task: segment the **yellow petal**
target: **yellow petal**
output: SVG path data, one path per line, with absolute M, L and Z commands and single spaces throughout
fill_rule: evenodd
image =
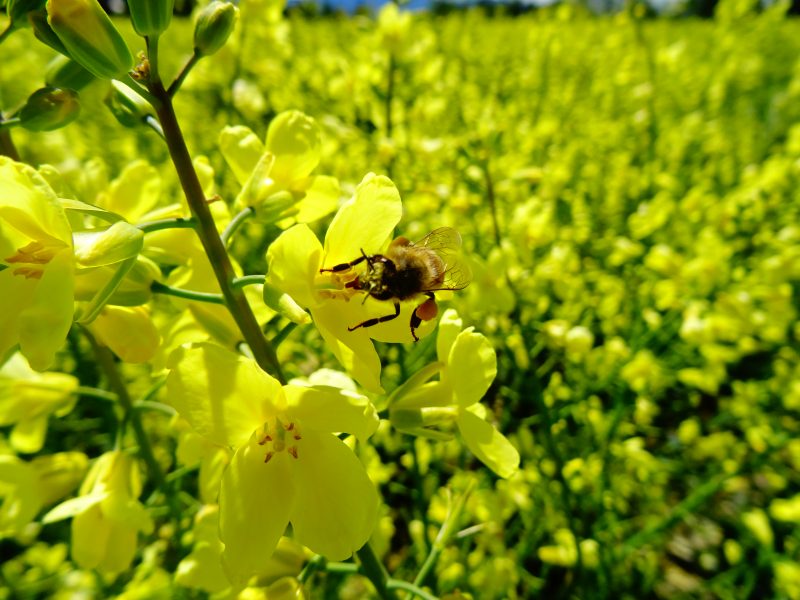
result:
M 11 445 L 17 452 L 24 453 L 36 453 L 42 448 L 48 427 L 49 415 L 45 414 L 18 422 L 12 431 L 10 438 Z
M 259 445 L 254 435 L 249 441 L 237 451 L 223 478 L 220 490 L 220 536 L 225 545 L 223 556 L 223 567 L 228 577 L 234 585 L 244 586 L 250 578 L 263 573 L 289 521 L 289 514 L 296 495 L 290 472 L 295 461 L 286 451 L 277 453 L 265 464 L 265 448 Z
M 287 185 L 299 179 L 307 177 L 319 163 L 321 156 L 321 138 L 319 128 L 314 119 L 296 110 L 292 110 L 281 113 L 274 118 L 269 126 L 266 139 L 266 150 L 276 156 L 271 174 L 272 178 Z
M 375 408 L 365 396 L 352 392 L 331 387 L 317 386 L 311 387 L 287 384 L 284 388 L 288 408 L 292 418 L 300 421 L 303 426 L 322 432 L 342 432 L 351 433 L 363 441 L 373 434 L 378 427 L 379 421 Z
M 333 302 L 328 302 L 316 308 L 311 308 L 312 317 L 318 330 L 336 357 L 348 373 L 365 389 L 372 392 L 379 393 L 383 392 L 380 382 L 381 363 L 372 341 L 364 328 L 353 331 L 348 331 L 348 324 L 353 319 L 348 319 L 347 313 L 343 314 L 340 306 Z
M 66 249 L 57 253 L 46 266 L 42 277 L 35 289 L 32 303 L 21 313 L 19 327 L 19 339 L 21 350 L 33 368 L 39 370 L 45 370 L 52 364 L 55 354 L 63 344 L 73 321 L 74 307 L 74 298 L 73 294 L 74 284 L 73 259 L 71 249 Z
M 108 529 L 108 543 L 101 561 L 96 568 L 102 573 L 115 574 L 127 570 L 130 566 L 137 551 L 137 529 L 128 525 L 127 523 L 114 520 L 109 520 L 107 525 Z
M 110 185 L 106 193 L 101 195 L 97 203 L 108 210 L 123 216 L 130 222 L 139 222 L 142 216 L 155 207 L 159 199 L 161 188 L 161 180 L 157 170 L 152 166 L 143 160 L 136 160 L 125 167 L 120 174 Z
M 453 388 L 456 401 L 462 407 L 466 407 L 479 401 L 489 388 L 497 373 L 497 363 L 496 354 L 488 339 L 484 336 L 475 332 L 471 327 L 459 333 L 452 346 L 448 360 L 447 378 Z
M 331 560 L 342 560 L 349 557 L 367 542 L 376 523 L 379 500 L 374 484 L 369 479 L 363 466 L 353 452 L 343 442 L 332 434 L 305 433 L 298 457 L 291 465 L 296 488 L 296 496 L 290 517 L 295 538 L 305 546 Z
M 5 357 L 12 347 L 19 343 L 20 329 L 20 315 L 31 303 L 39 281 L 35 279 L 30 279 L 14 274 L 11 268 L 0 271 L 0 314 L 0 358 Z
M 283 393 L 279 382 L 259 368 L 253 360 L 243 357 L 212 343 L 206 343 L 178 349 L 169 360 L 172 368 L 167 379 L 167 398 L 181 416 L 189 422 L 196 431 L 213 442 L 224 446 L 239 447 L 247 441 L 252 433 L 276 413 L 276 405 L 283 402 Z
M 447 309 L 442 316 L 439 322 L 437 337 L 437 357 L 440 362 L 447 363 L 452 346 L 456 338 L 463 328 L 462 320 L 454 309 Z
M 293 227 L 283 232 L 270 246 L 267 253 L 268 271 L 267 279 L 270 284 L 288 294 L 300 305 L 308 307 L 314 306 L 318 302 L 314 290 L 314 280 L 319 273 L 322 248 L 314 233 L 304 223 Z
M 240 185 L 244 185 L 264 152 L 264 145 L 253 131 L 244 126 L 229 126 L 224 128 L 220 135 L 219 142 L 221 152 L 232 172 Z
M 354 197 L 342 206 L 334 218 L 328 230 L 324 245 L 324 266 L 329 268 L 338 264 L 349 262 L 361 256 L 362 250 L 368 254 L 379 253 L 386 244 L 402 215 L 402 206 L 398 190 L 389 178 L 369 173 L 357 187 Z
M 294 217 L 298 223 L 307 223 L 315 221 L 333 212 L 338 206 L 340 195 L 340 189 L 338 180 L 330 176 L 316 176 L 310 179 L 308 187 L 304 188 L 304 196 L 297 205 L 298 214 Z
M 158 349 L 160 341 L 159 333 L 152 321 L 148 309 L 144 307 L 124 307 L 107 305 L 90 327 L 100 343 L 109 347 L 123 362 L 136 363 L 142 363 L 151 359 Z
M 64 210 L 61 206 L 55 193 L 47 183 L 33 168 L 0 156 L 0 219 L 30 239 L 43 242 L 47 240 L 60 242 L 66 246 L 72 246 L 72 233 Z
M 87 569 L 94 569 L 103 561 L 110 539 L 111 529 L 110 525 L 103 517 L 99 504 L 95 504 L 86 510 L 76 515 L 73 520 L 71 528 L 71 551 L 72 559 L 81 567 Z
M 457 419 L 457 423 L 463 439 L 468 448 L 477 458 L 501 477 L 507 478 L 514 474 L 518 469 L 520 457 L 518 452 L 505 436 L 498 431 L 489 423 L 481 419 L 467 410 L 461 410 Z

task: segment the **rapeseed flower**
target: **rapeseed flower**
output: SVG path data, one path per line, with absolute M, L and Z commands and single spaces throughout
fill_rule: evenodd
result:
M 73 321 L 76 273 L 82 269 L 91 269 L 119 263 L 136 256 L 141 248 L 143 236 L 142 231 L 120 220 L 104 230 L 73 231 L 57 195 L 43 177 L 32 168 L 0 156 L 0 289 L 4 290 L 0 302 L 0 357 L 17 344 L 34 369 L 45 370 L 51 365 L 55 354 L 64 341 Z
M 149 533 L 154 529 L 152 519 L 143 506 L 137 499 L 141 492 L 141 477 L 135 459 L 129 455 L 119 451 L 109 451 L 98 458 L 81 486 L 78 497 L 64 502 L 52 509 L 43 519 L 47 523 L 73 517 L 71 553 L 73 560 L 83 569 L 96 569 L 103 573 L 118 573 L 129 568 L 137 549 L 137 536 L 138 532 Z
M 413 340 L 409 326 L 410 316 L 417 304 L 405 301 L 397 318 L 369 328 L 347 329 L 371 318 L 383 316 L 393 312 L 391 303 L 370 298 L 363 292 L 346 287 L 354 272 L 350 270 L 339 273 L 320 272 L 321 269 L 352 261 L 362 255 L 379 253 L 385 249 L 402 214 L 402 206 L 398 191 L 387 177 L 368 174 L 358 187 L 353 198 L 340 208 L 327 231 L 323 247 L 309 227 L 299 224 L 286 231 L 269 247 L 267 258 L 269 267 L 267 282 L 289 295 L 300 305 L 308 309 L 318 330 L 341 364 L 366 389 L 380 393 L 380 361 L 372 342 L 372 338 L 386 342 L 409 342 Z M 433 328 L 426 320 L 416 332 L 422 337 Z
M 397 428 L 411 433 L 446 439 L 437 429 L 429 429 L 430 426 L 454 422 L 467 448 L 482 462 L 500 476 L 506 478 L 512 476 L 518 469 L 520 457 L 518 452 L 505 436 L 486 421 L 486 411 L 480 401 L 494 380 L 497 370 L 496 354 L 488 339 L 470 327 L 462 331 L 462 321 L 454 310 L 448 309 L 440 320 L 437 341 L 437 362 L 423 368 L 393 393 L 390 399 L 390 419 Z M 440 379 L 429 381 L 437 372 Z
M 199 433 L 212 442 L 235 449 L 235 453 L 222 478 L 219 497 L 220 513 L 220 537 L 225 546 L 222 556 L 225 573 L 235 586 L 244 586 L 251 577 L 262 575 L 287 526 L 291 521 L 294 540 L 333 560 L 344 560 L 366 543 L 377 519 L 378 495 L 360 461 L 335 433 L 348 431 L 363 440 L 373 433 L 379 422 L 374 408 L 364 396 L 330 387 L 293 384 L 283 386 L 251 360 L 213 344 L 207 343 L 179 348 L 172 357 L 172 368 L 167 380 L 168 398 L 181 416 Z

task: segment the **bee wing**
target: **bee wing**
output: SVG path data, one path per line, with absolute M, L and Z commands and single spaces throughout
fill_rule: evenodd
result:
M 468 285 L 472 278 L 471 270 L 460 252 L 462 241 L 460 234 L 454 229 L 449 227 L 442 227 L 434 230 L 424 237 L 413 244 L 413 246 L 424 247 L 433 251 L 438 255 L 445 265 L 444 279 L 441 285 L 434 289 L 429 289 L 424 291 L 451 290 L 457 290 L 462 289 Z

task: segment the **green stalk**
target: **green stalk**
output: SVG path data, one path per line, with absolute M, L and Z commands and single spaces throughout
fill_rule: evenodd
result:
M 247 275 L 235 279 L 232 283 L 233 287 L 240 289 L 250 285 L 256 285 L 265 283 L 265 275 Z
M 248 206 L 237 214 L 233 218 L 221 234 L 222 243 L 226 246 L 229 244 L 232 237 L 244 223 L 252 217 L 255 213 L 255 209 Z
M 224 297 L 220 294 L 194 291 L 177 288 L 163 284 L 154 281 L 151 285 L 151 291 L 154 293 L 168 295 L 185 299 L 209 303 L 224 305 L 225 301 Z
M 145 233 L 148 233 L 161 230 L 177 228 L 194 228 L 196 224 L 196 220 L 189 218 L 167 218 L 169 219 L 164 219 L 137 224 L 136 226 Z
M 145 431 L 138 411 L 134 410 L 134 405 L 131 397 L 118 369 L 112 352 L 108 348 L 98 344 L 94 337 L 85 327 L 83 331 L 93 349 L 97 363 L 105 375 L 109 385 L 116 397 L 125 414 L 125 418 L 130 424 L 139 447 L 139 452 L 147 467 L 149 472 L 157 487 L 167 493 L 165 476 L 153 453 L 148 436 Z
M 194 53 L 184 66 L 174 81 L 170 85 L 167 92 L 170 97 L 174 97 L 174 96 L 180 88 L 186 78 L 193 68 L 199 61 L 202 57 L 195 53 Z
M 147 40 L 150 59 L 150 80 L 148 86 L 149 91 L 156 101 L 153 105 L 163 129 L 168 149 L 192 214 L 197 223 L 196 230 L 216 276 L 224 301 L 260 367 L 277 378 L 282 383 L 286 383 L 276 353 L 261 331 L 257 320 L 242 290 L 233 288 L 232 283 L 236 275 L 211 213 L 174 110 L 172 99 L 158 76 L 157 63 L 157 39 Z
M 379 597 L 384 600 L 392 600 L 396 597 L 387 586 L 389 579 L 387 572 L 368 542 L 360 549 L 356 553 L 361 564 L 361 569 L 363 573 L 373 584 Z

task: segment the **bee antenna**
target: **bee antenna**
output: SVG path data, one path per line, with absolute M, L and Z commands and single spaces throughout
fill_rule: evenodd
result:
M 367 263 L 368 268 L 369 272 L 373 270 L 373 266 L 372 261 L 368 255 L 367 256 L 365 252 L 362 247 L 360 250 L 362 256 Z

